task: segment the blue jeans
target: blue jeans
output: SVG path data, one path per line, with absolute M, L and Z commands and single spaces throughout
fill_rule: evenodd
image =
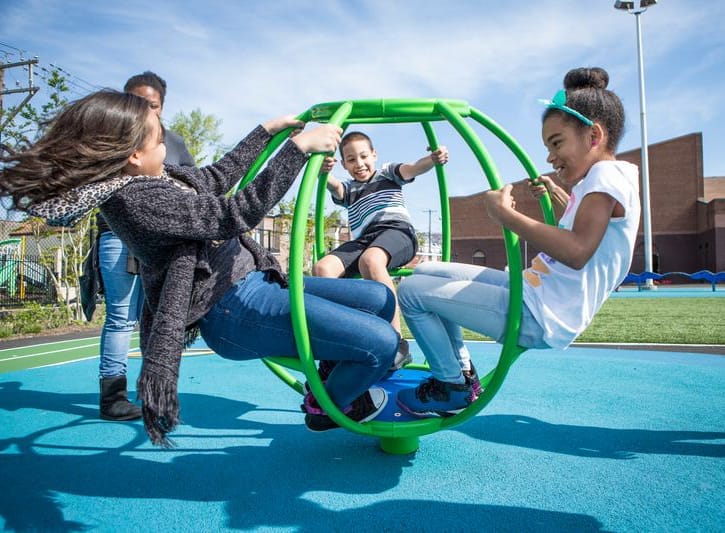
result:
M 103 232 L 99 240 L 99 263 L 104 286 L 106 309 L 106 316 L 101 335 L 99 372 L 102 378 L 126 375 L 129 345 L 132 333 L 139 320 L 144 298 L 139 275 L 127 273 L 127 264 L 128 250 L 119 238 L 111 232 Z
M 390 324 L 395 308 L 395 297 L 388 288 L 377 282 L 359 279 L 345 279 L 306 277 L 304 281 L 304 304 L 312 352 L 315 359 L 338 361 L 325 385 L 328 394 L 337 407 L 344 408 L 381 378 L 390 367 L 397 351 L 399 342 L 398 334 Z M 288 289 L 267 280 L 262 272 L 252 272 L 228 291 L 222 298 L 199 322 L 201 334 L 209 347 L 222 357 L 235 360 L 246 360 L 272 356 L 294 357 L 298 355 L 293 332 Z
M 461 326 L 488 336 L 501 343 L 505 332 L 509 303 L 509 273 L 497 270 L 468 264 L 429 262 L 418 266 L 412 275 L 402 281 L 398 288 L 398 300 L 407 324 L 430 365 L 432 374 L 441 381 L 463 382 L 461 370 L 467 368 L 470 357 L 463 343 Z M 527 348 L 550 348 L 543 341 L 544 331 L 524 304 L 518 344 Z

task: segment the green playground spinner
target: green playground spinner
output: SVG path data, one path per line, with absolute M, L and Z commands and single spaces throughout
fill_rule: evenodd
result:
M 289 271 L 289 284 L 294 333 L 299 357 L 269 357 L 263 361 L 280 379 L 302 395 L 303 383 L 290 374 L 287 369 L 303 373 L 320 405 L 337 424 L 351 431 L 379 438 L 382 450 L 394 454 L 412 453 L 419 448 L 419 437 L 463 423 L 481 411 L 493 398 L 501 386 L 511 366 L 526 349 L 517 345 L 523 302 L 522 264 L 518 236 L 507 229 L 503 230 L 510 277 L 510 291 L 509 310 L 504 341 L 496 366 L 479 378 L 484 391 L 469 407 L 452 417 L 395 422 L 374 420 L 362 423 L 351 420 L 336 407 L 327 394 L 317 372 L 310 345 L 304 306 L 303 279 L 303 259 L 305 231 L 313 190 L 317 182 L 315 221 L 315 248 L 318 260 L 324 253 L 324 206 L 326 195 L 326 175 L 319 175 L 325 153 L 311 156 L 305 168 L 293 216 Z M 445 99 L 375 99 L 331 102 L 315 105 L 297 117 L 302 121 L 334 124 L 344 129 L 353 124 L 421 123 L 431 151 L 439 146 L 431 123 L 438 121 L 448 121 L 470 148 L 479 162 L 491 189 L 500 189 L 502 185 L 497 169 L 484 145 L 466 119 L 471 119 L 484 127 L 507 146 L 523 166 L 530 179 L 536 179 L 539 175 L 533 163 L 517 142 L 494 121 L 464 101 Z M 450 213 L 444 166 L 436 165 L 442 220 L 442 260 L 450 261 Z M 254 179 L 262 166 L 291 133 L 291 128 L 276 134 L 245 175 L 229 194 L 234 193 Z M 554 216 L 549 196 L 540 199 L 546 223 L 554 224 Z M 393 275 L 408 275 L 411 270 L 397 269 Z M 413 364 L 406 368 L 427 369 L 427 364 Z

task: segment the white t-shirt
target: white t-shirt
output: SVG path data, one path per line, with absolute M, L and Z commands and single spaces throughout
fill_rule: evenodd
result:
M 585 177 L 573 187 L 566 210 L 559 223 L 559 228 L 572 230 L 577 211 L 584 197 L 590 193 L 599 192 L 608 194 L 624 207 L 625 215 L 620 218 L 611 218 L 601 242 L 590 260 L 579 270 L 572 269 L 541 252 L 535 257 L 530 267 L 524 271 L 524 301 L 534 317 L 544 330 L 544 341 L 553 348 L 565 348 L 588 326 L 596 313 L 610 294 L 625 279 L 630 267 L 640 219 L 640 204 L 637 166 L 623 161 L 601 161 L 593 165 Z

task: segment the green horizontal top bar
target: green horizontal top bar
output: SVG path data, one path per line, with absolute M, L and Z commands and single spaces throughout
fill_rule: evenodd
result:
M 352 104 L 352 109 L 349 115 L 345 119 L 345 123 L 380 123 L 432 121 L 445 120 L 439 111 L 437 104 L 442 101 L 452 108 L 462 117 L 468 117 L 471 109 L 466 101 L 446 99 L 372 99 L 368 100 L 357 100 L 330 102 L 317 104 L 309 109 L 309 120 L 317 122 L 326 122 L 340 106 L 346 103 Z

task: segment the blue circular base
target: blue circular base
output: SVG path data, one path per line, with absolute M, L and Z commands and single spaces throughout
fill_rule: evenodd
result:
M 424 380 L 430 377 L 431 373 L 427 371 L 408 369 L 401 369 L 380 380 L 376 385 L 386 390 L 388 394 L 388 402 L 383 411 L 375 419 L 379 421 L 394 422 L 417 420 L 421 419 L 410 414 L 398 406 L 396 400 L 398 392 L 403 389 L 416 387 Z

